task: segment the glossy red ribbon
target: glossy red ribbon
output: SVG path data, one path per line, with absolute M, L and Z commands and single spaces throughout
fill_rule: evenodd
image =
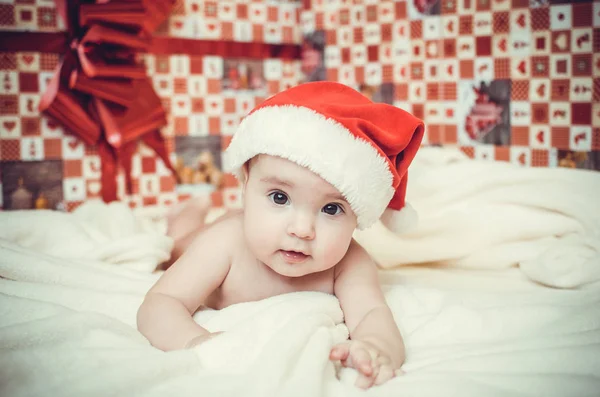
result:
M 55 0 L 58 11 L 67 23 L 67 41 L 69 45 L 47 89 L 43 94 L 39 106 L 40 110 L 64 125 L 87 144 L 97 146 L 101 161 L 102 196 L 105 202 L 117 200 L 117 188 L 116 179 L 120 164 L 125 172 L 127 193 L 132 191 L 131 170 L 132 158 L 140 141 L 152 148 L 169 169 L 173 170 L 159 129 L 168 123 L 159 97 L 155 93 L 144 66 L 138 61 L 137 54 L 148 51 L 151 45 L 151 34 L 167 16 L 173 4 L 174 0 L 99 0 L 95 2 L 76 0 Z

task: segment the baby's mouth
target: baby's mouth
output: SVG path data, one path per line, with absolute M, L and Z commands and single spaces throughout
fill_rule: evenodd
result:
M 305 261 L 309 258 L 309 255 L 307 255 L 301 252 L 295 251 L 291 251 L 282 250 L 278 251 L 280 252 L 284 260 L 288 263 L 301 263 Z

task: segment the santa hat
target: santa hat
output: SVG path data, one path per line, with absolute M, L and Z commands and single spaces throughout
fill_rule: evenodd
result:
M 225 154 L 227 170 L 239 175 L 244 164 L 258 154 L 266 154 L 287 159 L 309 169 L 337 188 L 347 201 L 356 216 L 359 229 L 367 228 L 380 219 L 387 227 L 396 232 L 406 231 L 417 222 L 416 212 L 405 201 L 408 168 L 420 146 L 424 131 L 423 122 L 402 109 L 384 103 L 375 103 L 357 91 L 342 84 L 331 82 L 314 82 L 299 85 L 271 97 L 252 110 L 241 122 Z

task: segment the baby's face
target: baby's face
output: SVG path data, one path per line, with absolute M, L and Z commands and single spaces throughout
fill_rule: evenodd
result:
M 244 188 L 244 230 L 248 245 L 255 256 L 277 273 L 287 277 L 299 277 L 328 269 L 336 265 L 346 253 L 357 225 L 357 219 L 349 205 L 335 188 L 313 172 L 290 161 L 277 157 L 261 155 L 252 161 Z

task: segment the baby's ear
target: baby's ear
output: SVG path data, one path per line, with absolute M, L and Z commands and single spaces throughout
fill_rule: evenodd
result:
M 241 168 L 243 180 L 241 181 L 245 188 L 245 186 L 249 177 L 250 165 L 250 161 L 246 161 Z
M 240 172 L 238 172 L 238 176 L 242 177 L 240 181 L 241 185 L 241 190 L 242 200 L 243 202 L 249 178 L 250 168 L 251 168 L 250 161 L 247 161 L 241 168 Z

